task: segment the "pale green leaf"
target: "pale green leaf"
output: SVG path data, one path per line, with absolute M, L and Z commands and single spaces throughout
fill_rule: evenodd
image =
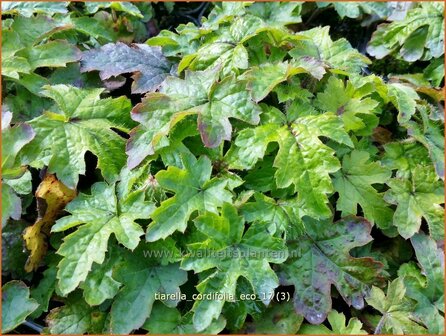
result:
M 319 334 L 340 335 L 347 335 L 351 334 L 356 335 L 363 335 L 368 333 L 362 329 L 362 323 L 358 319 L 354 317 L 349 320 L 346 326 L 346 318 L 344 314 L 340 313 L 335 310 L 331 310 L 328 314 L 327 318 L 329 323 L 330 323 L 331 329 L 327 328 L 324 324 L 316 325 L 304 324 L 299 330 L 298 334 L 314 334 L 321 335 Z
M 301 21 L 300 13 L 302 5 L 298 2 L 268 2 L 264 3 L 254 3 L 246 9 L 246 12 L 261 18 L 265 25 L 269 25 L 284 26 L 290 24 L 300 23 Z
M 388 283 L 387 295 L 378 287 L 373 286 L 370 293 L 366 299 L 367 303 L 377 310 L 383 315 L 377 328 L 376 333 L 379 334 L 383 333 L 404 334 L 408 333 L 423 334 L 427 332 L 422 325 L 418 324 L 416 319 L 413 314 L 413 304 L 405 297 L 406 289 L 403 281 L 400 277 Z
M 415 90 L 409 86 L 403 84 L 397 83 L 388 84 L 388 93 L 390 100 L 395 107 L 398 111 L 398 120 L 400 123 L 404 123 L 408 122 L 416 111 L 416 101 L 419 97 Z
M 304 228 L 299 210 L 299 203 L 294 199 L 282 199 L 276 200 L 260 193 L 255 193 L 254 195 L 255 201 L 242 204 L 240 210 L 247 222 L 260 222 L 264 223 L 272 234 L 285 233 L 287 239 L 291 239 L 299 234 L 303 233 Z
M 108 254 L 102 264 L 93 264 L 92 269 L 85 280 L 80 286 L 84 291 L 83 295 L 85 300 L 90 306 L 99 305 L 108 299 L 113 299 L 118 292 L 121 284 L 112 277 L 113 267 L 122 261 L 120 255 L 120 250 L 113 248 Z
M 387 202 L 397 205 L 393 218 L 393 223 L 402 237 L 409 238 L 419 231 L 422 218 L 425 218 L 429 227 L 430 235 L 436 239 L 442 239 L 444 236 L 444 208 L 440 205 L 444 204 L 444 187 L 442 182 L 437 176 L 430 166 L 421 166 L 414 167 L 411 178 L 394 178 L 387 182 L 390 188 L 385 194 L 384 198 Z

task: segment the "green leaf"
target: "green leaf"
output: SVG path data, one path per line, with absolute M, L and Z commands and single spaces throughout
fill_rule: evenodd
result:
M 333 187 L 329 174 L 337 171 L 341 167 L 338 159 L 334 156 L 335 152 L 318 138 L 323 136 L 334 140 L 340 143 L 352 146 L 351 140 L 343 128 L 340 118 L 330 113 L 319 115 L 311 115 L 298 118 L 288 127 L 275 124 L 268 124 L 253 128 L 242 130 L 235 141 L 236 148 L 228 152 L 227 159 L 231 163 L 230 167 L 241 169 L 251 168 L 258 160 L 264 156 L 268 143 L 273 142 L 278 142 L 279 150 L 274 161 L 274 165 L 277 169 L 275 176 L 277 187 L 284 188 L 294 185 L 294 189 L 298 194 L 298 201 L 304 212 L 318 217 L 323 216 L 329 216 L 330 212 L 327 205 L 328 201 L 327 194 L 333 192 Z
M 30 67 L 30 71 L 43 67 L 65 67 L 67 63 L 78 61 L 81 56 L 79 49 L 66 41 L 52 41 L 41 45 L 19 51 L 17 55 L 26 59 Z
M 197 300 L 192 308 L 194 312 L 193 323 L 195 328 L 199 331 L 206 329 L 211 323 L 213 319 L 217 319 L 220 315 L 225 301 L 231 301 L 235 300 L 237 281 L 240 276 L 248 280 L 258 298 L 266 305 L 270 302 L 275 289 L 279 284 L 277 276 L 268 263 L 282 263 L 287 258 L 287 252 L 282 239 L 273 237 L 264 230 L 263 225 L 251 225 L 243 235 L 244 221 L 242 217 L 238 216 L 236 208 L 225 202 L 220 216 L 214 213 L 208 212 L 196 218 L 194 222 L 196 227 L 208 238 L 189 245 L 190 254 L 185 256 L 181 264 L 181 268 L 187 270 L 193 270 L 197 273 L 209 270 L 206 277 L 197 286 L 198 292 L 206 296 L 216 292 L 226 297 L 222 300 Z
M 429 112 L 432 114 L 434 110 L 431 106 L 427 106 L 419 105 L 418 108 L 422 118 L 422 125 L 411 121 L 407 126 L 408 130 L 408 134 L 414 138 L 428 149 L 431 160 L 434 165 L 437 175 L 444 181 L 444 169 L 445 165 L 444 158 L 444 122 L 434 121 L 430 119 L 427 114 Z
M 177 49 L 178 53 L 185 51 L 182 55 L 186 55 L 179 65 L 179 72 L 186 68 L 193 70 L 202 70 L 218 66 L 224 76 L 232 72 L 237 73 L 248 68 L 252 57 L 247 53 L 250 48 L 246 48 L 246 44 L 257 38 L 267 43 L 275 46 L 288 41 L 300 40 L 301 37 L 290 33 L 284 26 L 289 24 L 301 22 L 300 14 L 301 4 L 281 2 L 283 3 L 248 3 L 231 5 L 225 4 L 215 7 L 209 15 L 209 19 L 203 22 L 203 29 L 193 28 L 185 29 L 179 32 L 179 37 L 169 33 L 169 44 L 183 44 L 181 49 L 173 47 L 172 49 Z M 156 37 L 153 39 L 157 44 L 163 40 Z M 195 48 L 190 48 L 187 43 L 198 46 Z M 280 53 L 285 56 L 285 51 Z M 203 35 L 202 39 L 198 40 Z
M 131 15 L 137 17 L 142 18 L 143 16 L 138 7 L 130 2 L 118 2 L 116 1 L 112 2 L 108 2 L 104 1 L 98 2 L 89 1 L 85 2 L 85 6 L 87 13 L 91 14 L 96 13 L 99 9 L 106 8 L 110 8 L 116 11 L 123 12 Z
M 248 68 L 249 55 L 247 50 L 244 45 L 245 42 L 257 34 L 262 24 L 260 19 L 250 16 L 246 17 L 236 17 L 230 27 L 226 27 L 214 32 L 216 36 L 210 41 L 194 48 L 195 50 L 188 50 L 188 55 L 182 59 L 177 70 L 180 72 L 187 68 L 194 71 L 215 68 L 216 72 L 221 72 L 223 76 L 233 72 L 237 73 L 239 69 L 244 69 Z M 196 34 L 192 35 L 190 30 L 184 30 L 179 37 L 172 37 L 178 40 L 183 35 L 182 40 L 200 37 L 200 31 L 194 27 Z
M 416 111 L 416 100 L 420 98 L 414 89 L 406 85 L 397 83 L 387 84 L 389 98 L 392 103 L 398 111 L 398 121 L 401 123 L 405 123 L 409 121 Z
M 163 48 L 163 53 L 167 56 L 188 55 L 184 58 L 193 57 L 193 55 L 200 45 L 199 40 L 198 40 L 201 36 L 200 31 L 191 21 L 187 24 L 180 24 L 176 29 L 177 33 L 167 30 L 163 30 L 156 36 L 150 38 L 146 43 L 152 46 L 159 46 Z M 204 26 L 207 23 L 203 22 Z M 178 69 L 181 69 L 180 64 Z
M 267 308 L 267 310 L 251 323 L 248 326 L 249 333 L 260 334 L 296 334 L 302 324 L 303 318 L 302 316 L 295 313 L 293 306 L 291 302 L 285 302 L 278 304 L 276 303 Z
M 412 62 L 418 60 L 423 54 L 425 44 L 427 39 L 428 31 L 428 26 L 420 26 L 410 34 L 405 41 L 400 51 L 400 54 L 405 61 Z
M 384 228 L 391 226 L 393 213 L 383 199 L 383 195 L 377 192 L 373 185 L 376 184 L 383 184 L 388 181 L 391 176 L 391 171 L 383 166 L 378 162 L 370 162 L 370 156 L 367 152 L 355 150 L 343 157 L 342 169 L 335 173 L 333 183 L 335 189 L 339 194 L 339 198 L 336 204 L 337 211 L 342 211 L 341 216 L 357 215 L 357 206 L 360 205 L 365 217 L 373 224 L 375 221 L 379 227 Z
M 316 62 L 312 65 L 309 61 L 305 63 L 301 61 L 302 62 L 294 62 L 290 63 L 286 62 L 282 62 L 273 64 L 269 63 L 263 64 L 258 67 L 253 67 L 244 73 L 242 77 L 248 80 L 247 89 L 250 90 L 254 101 L 258 102 L 264 99 L 268 94 L 271 91 L 280 83 L 285 81 L 292 76 L 301 73 L 309 73 L 318 79 L 321 79 L 325 72 L 324 67 Z
M 98 167 L 107 181 L 114 182 L 125 162 L 124 145 L 124 139 L 110 129 L 115 128 L 122 131 L 127 131 L 132 124 L 129 114 L 130 108 L 130 102 L 126 97 L 99 99 L 103 89 L 81 89 L 71 86 L 63 85 L 45 86 L 44 95 L 52 99 L 56 104 L 50 110 L 29 122 L 36 134 L 34 140 L 23 149 L 22 158 L 28 160 L 32 166 L 39 168 L 46 164 L 50 173 L 56 173 L 59 180 L 70 188 L 74 189 L 78 181 L 78 174 L 85 174 L 84 154 L 89 150 L 98 157 Z
M 20 16 L 15 17 L 12 23 L 9 27 L 2 27 L 2 33 L 7 34 L 10 38 L 3 40 L 2 38 L 2 54 L 5 50 L 6 54 L 5 57 L 14 55 L 14 53 L 27 47 L 31 47 L 38 44 L 42 41 L 56 33 L 71 28 L 66 22 L 61 21 L 41 15 L 28 17 Z
M 413 263 L 403 264 L 398 272 L 399 276 L 404 277 L 404 283 L 407 289 L 407 296 L 417 301 L 414 313 L 420 320 L 424 321 L 430 334 L 444 334 L 444 318 L 441 312 L 444 311 L 444 289 L 443 285 L 444 281 L 444 276 L 443 253 L 441 249 L 437 248 L 436 243 L 430 238 L 423 234 L 415 234 L 411 239 L 420 268 Z
M 324 91 L 317 94 L 317 98 L 315 102 L 316 107 L 324 111 L 333 113 L 341 116 L 345 126 L 346 131 L 359 131 L 364 129 L 368 130 L 373 128 L 378 125 L 378 119 L 375 114 L 377 113 L 378 102 L 357 90 L 349 80 L 344 88 L 344 81 L 333 76 L 328 79 L 328 81 Z
M 47 312 L 49 307 L 50 301 L 56 288 L 56 274 L 57 272 L 56 263 L 52 263 L 43 273 L 43 277 L 37 286 L 31 289 L 31 297 L 38 302 L 39 306 L 31 315 L 32 318 L 38 318 L 42 313 Z
M 13 1 L 10 1 L 1 3 L 2 15 L 9 14 L 18 14 L 27 17 L 31 17 L 33 13 L 42 13 L 51 15 L 54 14 L 66 14 L 68 2 L 33 2 Z
M 26 262 L 28 255 L 23 248 L 24 242 L 21 233 L 30 224 L 24 221 L 17 221 L 9 220 L 7 225 L 2 228 L 2 273 L 4 277 L 9 276 L 14 279 L 23 279 L 27 277 L 23 266 Z M 2 203 L 4 203 L 6 199 L 2 196 Z
M 260 193 L 254 193 L 255 202 L 248 202 L 243 204 L 239 209 L 247 222 L 264 222 L 271 234 L 278 234 L 286 233 L 286 238 L 290 239 L 303 232 L 304 228 L 299 211 L 299 203 L 294 199 L 290 199 L 286 200 L 282 199 L 276 200 Z
M 301 21 L 300 13 L 301 9 L 301 4 L 297 2 L 271 2 L 267 3 L 254 3 L 247 8 L 247 12 L 261 18 L 265 25 L 282 26 L 291 24 L 300 23 Z
M 370 60 L 353 48 L 348 41 L 344 38 L 339 39 L 333 42 L 329 34 L 330 27 L 326 26 L 327 27 L 319 27 L 304 31 L 298 34 L 310 39 L 297 42 L 297 46 L 288 52 L 294 58 L 298 59 L 302 57 L 310 57 L 324 63 L 329 67 L 350 73 L 359 73 L 363 67 L 366 67 L 370 62 Z
M 381 24 L 373 34 L 372 38 L 367 47 L 367 51 L 370 55 L 380 59 L 390 54 L 394 55 L 407 61 L 412 62 L 422 59 L 427 60 L 433 57 L 441 57 L 444 53 L 444 4 L 440 3 L 423 3 L 416 4 L 415 8 L 409 10 L 403 20 L 397 20 L 389 24 Z
M 2 227 L 5 226 L 9 218 L 20 220 L 22 213 L 22 201 L 19 195 L 30 195 L 32 186 L 31 179 L 31 175 L 29 171 L 21 172 L 19 171 L 27 168 L 21 166 L 20 170 L 13 171 L 23 174 L 21 177 L 13 179 L 7 179 L 6 176 L 2 182 Z
M 160 258 L 150 259 L 146 253 L 150 250 L 157 252 L 161 244 L 153 246 L 142 242 L 133 254 L 129 252 L 124 255 L 124 261 L 115 268 L 113 272 L 113 277 L 123 285 L 115 298 L 111 308 L 110 317 L 110 332 L 114 334 L 128 334 L 142 326 L 151 313 L 153 303 L 156 299 L 156 295 L 162 294 L 177 295 L 181 294 L 179 286 L 183 284 L 187 281 L 187 273 L 180 269 L 178 264 L 160 265 Z M 162 301 L 169 307 L 175 307 L 179 300 L 175 298 L 169 298 Z M 163 252 L 169 252 L 169 250 Z
M 120 288 L 121 284 L 112 277 L 113 267 L 118 263 L 122 262 L 120 254 L 121 251 L 115 248 L 109 248 L 109 252 L 102 264 L 93 264 L 92 269 L 85 280 L 80 286 L 84 291 L 83 295 L 86 302 L 91 306 L 99 305 L 103 303 L 105 300 L 114 298 Z
M 216 213 L 218 208 L 225 202 L 232 202 L 232 193 L 228 190 L 232 189 L 229 179 L 215 177 L 211 179 L 211 175 L 212 167 L 211 162 L 206 156 L 202 156 L 197 160 L 192 154 L 182 155 L 183 170 L 177 167 L 171 166 L 166 170 L 158 172 L 155 177 L 161 187 L 171 191 L 176 192 L 174 196 L 166 200 L 151 214 L 152 222 L 149 226 L 146 233 L 146 239 L 149 241 L 154 241 L 165 238 L 178 230 L 178 231 L 185 232 L 189 218 L 194 211 L 204 212 L 205 211 Z
M 401 178 L 410 178 L 413 169 L 418 165 L 428 165 L 431 163 L 429 158 L 427 149 L 417 142 L 415 141 L 403 141 L 399 142 L 395 142 L 389 143 L 384 146 L 385 152 L 382 161 L 383 164 L 393 170 L 397 170 L 396 177 Z
M 130 167 L 135 167 L 148 155 L 152 154 L 158 149 L 168 145 L 167 135 L 172 127 L 186 116 L 192 114 L 198 114 L 198 125 L 204 145 L 208 147 L 216 147 L 224 140 L 231 140 L 232 127 L 228 118 L 235 118 L 256 125 L 259 121 L 260 108 L 251 101 L 249 94 L 246 90 L 246 82 L 237 80 L 231 75 L 219 82 L 215 82 L 217 78 L 214 68 L 203 72 L 186 72 L 185 80 L 169 77 L 163 84 L 159 93 L 148 94 L 141 103 L 135 106 L 132 112 L 132 118 L 142 124 L 131 131 L 131 137 L 127 145 L 128 163 Z
M 2 184 L 2 226 L 5 226 L 9 218 L 12 218 L 17 220 L 20 219 L 22 211 L 21 205 L 21 201 L 20 197 L 16 195 L 12 188 L 6 184 Z
M 431 81 L 433 86 L 438 87 L 440 86 L 442 81 L 443 81 L 445 72 L 444 63 L 441 57 L 437 59 L 433 59 L 429 65 L 424 69 L 423 74 L 425 78 Z
M 75 30 L 93 37 L 97 39 L 103 38 L 107 41 L 113 41 L 117 39 L 117 33 L 109 27 L 103 22 L 94 17 L 76 17 L 70 18 Z
M 20 75 L 19 73 L 26 73 L 26 74 L 31 72 L 31 67 L 29 63 L 26 59 L 27 58 L 17 56 L 13 56 L 10 58 L 2 58 L 2 76 L 9 77 L 15 79 L 19 79 Z
M 358 18 L 366 14 L 372 15 L 376 15 L 380 18 L 386 18 L 390 13 L 390 9 L 388 4 L 379 2 L 336 2 L 332 3 L 326 2 L 315 2 L 319 8 L 324 8 L 330 5 L 332 5 L 342 20 L 345 17 L 354 18 Z
M 89 331 L 90 328 L 95 315 L 100 312 L 91 307 L 84 301 L 79 293 L 72 294 L 65 301 L 65 305 L 52 309 L 45 319 L 48 326 L 48 331 L 52 334 L 83 334 Z
M 6 41 L 2 40 L 2 75 L 20 81 L 21 74 L 28 74 L 37 68 L 44 67 L 65 67 L 67 63 L 79 61 L 81 55 L 80 50 L 75 46 L 64 40 L 58 40 L 50 41 L 46 40 L 55 32 L 72 28 L 69 24 L 39 15 L 28 17 L 19 16 L 15 18 L 12 24 L 8 29 L 2 28 L 2 32 L 5 36 Z M 46 42 L 38 44 L 42 40 Z
M 153 47 L 143 44 L 132 44 L 130 47 L 123 43 L 119 42 L 115 44 L 110 43 L 103 46 L 101 48 L 89 50 L 84 52 L 82 58 L 81 72 L 96 71 L 100 71 L 100 78 L 103 80 L 126 73 L 133 73 L 132 93 L 144 93 L 150 91 L 155 91 L 171 72 L 172 65 L 164 56 L 159 47 Z
M 12 113 L 2 108 L 2 178 L 7 179 L 12 179 L 19 178 L 26 172 L 26 167 L 21 166 L 20 161 L 17 156 L 21 149 L 35 137 L 35 133 L 29 125 L 23 124 L 17 124 L 11 127 Z
M 387 202 L 397 205 L 393 218 L 393 223 L 402 237 L 409 238 L 419 231 L 422 218 L 425 218 L 429 227 L 430 235 L 436 239 L 442 239 L 444 235 L 443 225 L 444 221 L 444 210 L 441 204 L 444 204 L 444 187 L 442 181 L 439 181 L 433 169 L 428 166 L 418 166 L 413 169 L 411 178 L 394 178 L 387 182 L 390 188 L 385 194 L 384 198 Z
M 2 286 L 2 333 L 8 333 L 24 322 L 26 317 L 39 307 L 37 302 L 29 297 L 29 289 L 22 281 L 11 281 Z
M 419 324 L 413 314 L 413 305 L 411 301 L 405 297 L 406 289 L 403 281 L 400 277 L 388 283 L 387 295 L 378 287 L 373 286 L 368 297 L 366 299 L 367 303 L 377 310 L 383 315 L 375 331 L 376 334 L 386 333 L 401 334 L 411 333 L 420 334 L 426 333 L 426 329 Z
M 15 193 L 22 195 L 26 195 L 30 194 L 32 190 L 32 186 L 31 182 L 32 178 L 30 171 L 26 170 L 19 178 L 11 179 L 5 179 L 5 184 L 7 184 L 13 189 Z
M 200 332 L 195 329 L 192 321 L 193 313 L 189 312 L 182 316 L 178 309 L 169 307 L 161 303 L 156 302 L 153 307 L 150 317 L 144 324 L 143 328 L 147 330 L 152 334 L 200 334 L 198 333 L 207 334 L 218 334 L 224 329 L 226 322 L 222 316 L 217 320 L 213 321 L 209 327 Z
M 2 108 L 2 170 L 2 227 L 10 217 L 17 220 L 21 217 L 22 209 L 21 201 L 17 194 L 27 194 L 31 192 L 31 177 L 25 166 L 21 164 L 25 163 L 17 157 L 22 148 L 34 138 L 35 134 L 34 130 L 29 125 L 23 124 L 16 124 L 12 128 L 10 124 L 12 117 L 12 113 Z
M 232 332 L 249 332 L 250 326 L 248 321 L 251 317 L 254 319 L 258 319 L 261 314 L 268 308 L 258 299 L 254 300 L 250 299 L 241 299 L 242 295 L 255 295 L 254 290 L 248 280 L 242 277 L 237 280 L 236 297 L 240 299 L 233 302 L 226 302 L 223 308 L 221 316 L 225 317 L 227 322 L 226 329 Z
M 220 3 L 216 3 L 212 10 L 209 14 L 207 18 L 203 18 L 203 26 L 206 28 L 210 28 L 214 29 L 220 25 L 230 21 L 234 19 L 234 16 L 246 14 L 246 7 L 251 4 L 244 2 L 222 2 Z
M 340 335 L 350 335 L 348 334 L 358 335 L 367 334 L 367 332 L 362 329 L 362 323 L 358 319 L 354 317 L 349 320 L 346 326 L 346 318 L 343 313 L 340 313 L 335 310 L 331 310 L 328 314 L 327 318 L 329 323 L 330 323 L 331 329 L 327 328 L 324 324 L 316 325 L 304 324 L 299 330 L 298 334 L 314 334 L 321 335 L 319 334 Z
M 70 293 L 86 278 L 91 269 L 93 262 L 100 264 L 104 262 L 107 249 L 107 244 L 111 234 L 114 234 L 119 243 L 131 250 L 136 248 L 144 231 L 136 221 L 138 219 L 147 219 L 155 208 L 151 202 L 145 201 L 145 188 L 131 189 L 132 184 L 127 186 L 120 183 L 109 185 L 103 182 L 98 182 L 92 186 L 90 195 L 81 194 L 66 206 L 66 210 L 71 214 L 58 220 L 52 228 L 52 232 L 60 232 L 81 225 L 77 230 L 64 238 L 64 242 L 56 253 L 64 257 L 59 264 L 57 276 L 59 289 L 63 295 Z M 86 297 L 89 303 L 98 303 L 101 299 L 92 297 L 87 292 Z M 127 169 L 123 169 L 122 177 L 129 173 Z M 88 281 L 95 281 L 91 277 Z
M 364 305 L 364 298 L 371 284 L 381 281 L 381 270 L 383 265 L 371 258 L 354 258 L 348 253 L 352 248 L 365 245 L 373 239 L 370 235 L 371 225 L 365 219 L 358 217 L 348 217 L 335 223 L 328 221 L 318 221 L 311 219 L 305 220 L 306 233 L 289 245 L 290 258 L 281 267 L 281 282 L 285 285 L 293 285 L 295 289 L 293 301 L 296 312 L 303 315 L 307 321 L 313 324 L 320 324 L 325 320 L 331 308 L 331 285 L 334 285 L 346 303 L 356 309 L 362 309 Z

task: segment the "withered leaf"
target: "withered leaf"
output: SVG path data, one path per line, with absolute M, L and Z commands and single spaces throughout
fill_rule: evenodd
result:
M 48 246 L 47 239 L 50 233 L 51 228 L 60 213 L 63 209 L 76 195 L 76 191 L 68 188 L 52 174 L 47 174 L 40 184 L 35 194 L 37 202 L 37 207 L 38 217 L 34 225 L 28 227 L 24 230 L 23 237 L 25 241 L 26 248 L 31 252 L 24 269 L 28 272 L 36 270 L 40 264 L 47 251 Z

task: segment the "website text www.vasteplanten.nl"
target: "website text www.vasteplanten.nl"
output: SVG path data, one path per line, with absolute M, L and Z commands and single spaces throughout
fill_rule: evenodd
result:
M 261 259 L 283 259 L 297 257 L 297 250 L 261 250 L 248 248 L 228 248 L 220 250 L 205 249 L 193 250 L 190 251 L 186 250 L 180 250 L 174 251 L 162 249 L 148 249 L 143 251 L 144 258 L 165 258 L 172 259 L 185 257 L 194 258 L 212 258 L 225 259 L 238 258 Z

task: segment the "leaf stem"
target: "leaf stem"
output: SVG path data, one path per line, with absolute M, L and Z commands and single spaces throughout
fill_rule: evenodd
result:
M 381 318 L 374 332 L 374 335 L 378 335 L 382 333 L 382 330 L 387 317 L 387 313 L 385 313 Z

